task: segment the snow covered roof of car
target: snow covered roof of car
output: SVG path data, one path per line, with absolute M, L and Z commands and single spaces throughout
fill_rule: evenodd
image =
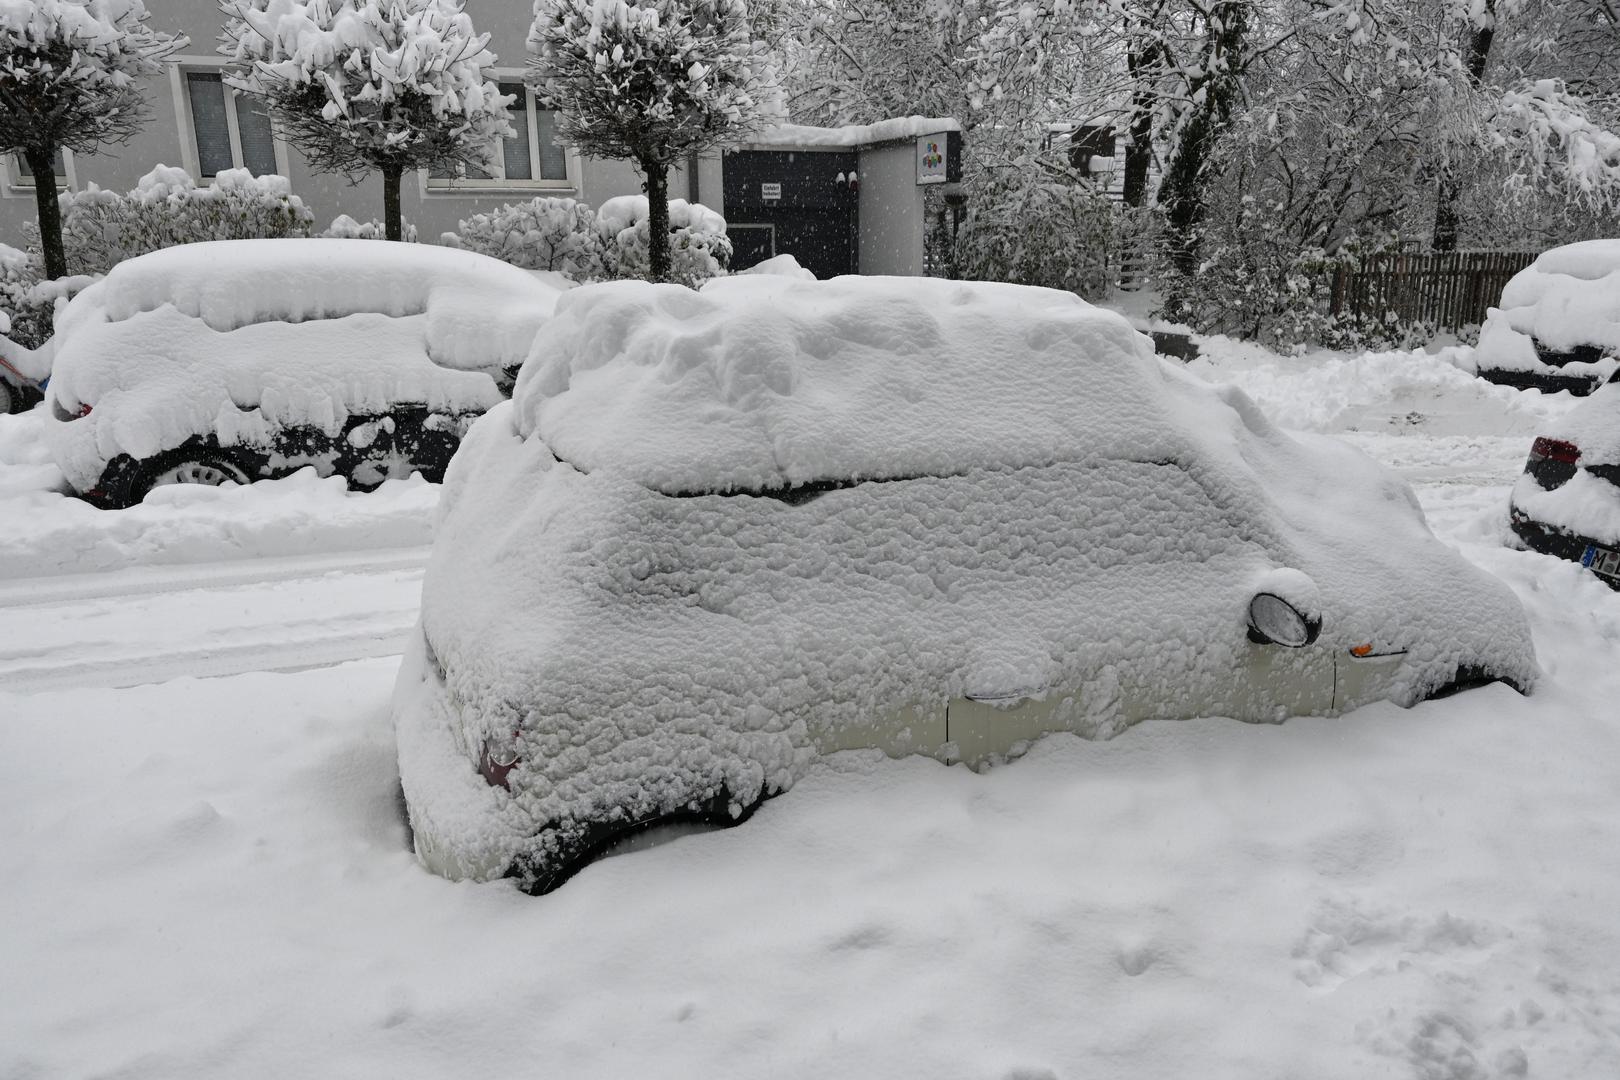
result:
M 520 269 L 479 254 L 436 246 L 365 240 L 319 238 L 220 241 L 176 246 L 121 262 L 101 282 L 94 318 L 118 321 L 168 305 L 222 333 L 263 322 L 300 322 L 369 312 L 392 316 L 428 315 L 426 345 L 435 364 L 470 368 L 511 367 L 521 362 L 539 325 L 549 316 L 557 291 Z
M 1566 350 L 1581 345 L 1598 345 L 1620 350 L 1620 238 L 1588 241 L 1555 248 L 1541 254 L 1532 265 L 1515 275 L 1503 289 L 1500 304 L 1514 330 L 1531 336 L 1554 349 Z
M 1149 342 L 1122 318 L 1057 290 L 924 278 L 846 278 L 820 282 L 760 274 L 711 282 L 700 291 L 627 282 L 584 287 L 566 294 L 538 336 L 515 392 L 520 433 L 539 434 L 553 453 L 584 470 L 612 469 L 663 491 L 766 490 L 815 481 L 954 474 L 976 467 L 1038 465 L 1099 457 L 1159 460 L 1177 457 L 1185 424 L 1170 421 L 1169 412 L 1180 405 Z

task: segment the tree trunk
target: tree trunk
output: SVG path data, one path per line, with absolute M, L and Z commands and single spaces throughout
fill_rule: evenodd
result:
M 1145 206 L 1148 175 L 1152 157 L 1151 131 L 1152 127 L 1153 93 L 1150 81 L 1157 72 L 1158 49 L 1150 44 L 1133 46 L 1126 59 L 1133 84 L 1131 120 L 1126 140 L 1122 200 L 1127 207 Z
M 643 161 L 641 165 L 645 175 L 645 186 L 648 202 L 649 256 L 649 280 L 656 282 L 668 282 L 671 276 L 671 256 L 669 226 L 667 165 Z
M 402 237 L 401 195 L 400 191 L 402 168 L 396 164 L 383 167 L 384 191 L 384 220 L 386 239 L 390 241 L 400 241 Z
M 58 148 L 54 146 L 24 148 L 23 153 L 34 179 L 38 224 L 45 264 L 45 278 L 50 279 L 65 278 L 67 271 L 62 235 L 62 220 L 55 179 L 54 162 Z
M 1454 165 L 1442 165 L 1439 176 L 1434 231 L 1431 244 L 1434 251 L 1452 251 L 1456 249 L 1461 224 L 1459 206 L 1463 187 Z M 1472 88 L 1480 88 L 1494 37 L 1494 0 L 1485 0 L 1483 25 L 1474 29 L 1469 37 L 1466 65 L 1468 80 Z
M 1198 249 L 1206 210 L 1205 187 L 1212 178 L 1210 164 L 1218 144 L 1230 124 L 1232 108 L 1238 96 L 1240 59 L 1247 35 L 1247 9 L 1242 0 L 1226 0 L 1216 8 L 1206 37 L 1205 68 L 1210 74 L 1200 87 L 1205 95 L 1185 121 L 1161 182 L 1158 201 L 1165 208 L 1170 260 L 1176 271 L 1189 277 L 1198 267 Z

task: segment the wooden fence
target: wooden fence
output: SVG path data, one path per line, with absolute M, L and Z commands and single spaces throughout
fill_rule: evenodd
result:
M 1382 318 L 1392 311 L 1404 325 L 1431 322 L 1440 330 L 1454 331 L 1483 322 L 1488 307 L 1495 305 L 1506 282 L 1535 259 L 1537 252 L 1435 252 L 1376 256 L 1366 260 L 1359 271 L 1338 270 L 1334 277 L 1331 306 L 1332 313 Z

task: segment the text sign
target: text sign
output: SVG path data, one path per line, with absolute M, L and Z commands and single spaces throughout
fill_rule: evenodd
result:
M 782 196 L 782 184 L 779 182 L 766 182 L 761 184 L 761 199 L 767 201 L 776 200 L 780 200 Z

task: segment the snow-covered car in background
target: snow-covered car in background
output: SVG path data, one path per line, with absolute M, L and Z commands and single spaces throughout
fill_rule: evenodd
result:
M 1535 438 L 1524 471 L 1513 487 L 1510 504 L 1510 521 L 1513 531 L 1530 549 L 1581 563 L 1612 588 L 1620 589 L 1620 383 L 1610 383 L 1568 413 L 1549 434 Z
M 1471 359 L 1478 374 L 1490 381 L 1510 386 L 1588 394 L 1620 372 L 1620 238 L 1575 243 L 1544 252 L 1528 267 L 1514 276 L 1503 289 L 1499 307 L 1490 308 Z
M 1408 484 L 1355 449 L 1327 437 L 1283 434 L 1238 389 L 1213 387 L 1164 359 L 1123 319 L 1056 290 L 929 279 L 843 278 L 822 282 L 763 276 L 715 280 L 698 292 L 632 282 L 589 286 L 564 295 L 506 402 L 476 423 L 447 475 L 418 628 L 397 680 L 394 707 L 401 776 L 420 861 L 451 879 L 511 877 L 542 893 L 629 833 L 670 822 L 732 823 L 795 782 L 817 753 L 869 747 L 977 764 L 1012 755 L 1047 731 L 1106 738 L 1143 719 L 1221 715 L 1265 723 L 1300 714 L 1335 714 L 1381 698 L 1404 704 L 1494 678 L 1528 690 L 1537 671 L 1526 616 L 1509 589 L 1433 538 Z
M 43 399 L 43 391 L 36 381 L 24 374 L 22 370 L 8 361 L 0 347 L 0 415 L 26 411 Z
M 336 239 L 215 241 L 166 249 L 123 262 L 67 305 L 58 318 L 46 437 L 58 465 L 74 488 L 98 504 L 120 508 L 140 501 L 153 486 L 171 483 L 244 483 L 313 466 L 323 475 L 343 474 L 358 488 L 415 471 L 438 480 L 468 424 L 503 397 L 559 291 L 534 275 L 479 254 L 423 245 Z

